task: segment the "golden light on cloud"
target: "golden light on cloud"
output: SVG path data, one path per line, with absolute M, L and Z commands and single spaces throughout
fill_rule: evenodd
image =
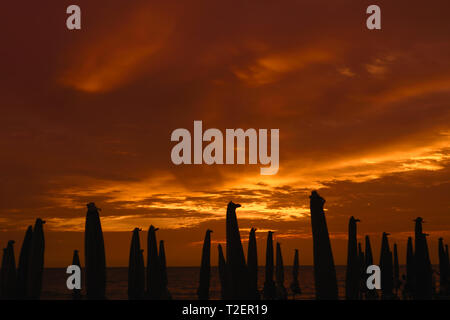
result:
M 154 11 L 149 8 L 140 8 L 129 13 L 128 17 L 116 23 L 114 28 L 99 32 L 92 40 L 90 46 L 76 47 L 71 50 L 76 53 L 69 57 L 69 66 L 60 79 L 63 84 L 79 90 L 91 93 L 108 91 L 116 88 L 126 83 L 142 73 L 145 69 L 149 70 L 154 64 L 151 60 L 152 55 L 158 52 L 165 44 L 174 27 L 175 23 L 172 17 Z
M 242 68 L 234 68 L 234 72 L 237 77 L 249 85 L 253 86 L 257 86 L 275 82 L 285 75 L 293 72 L 297 72 L 304 68 L 317 64 L 325 63 L 329 63 L 335 59 L 336 53 L 332 50 L 330 46 L 317 46 L 297 49 L 292 51 L 275 54 L 269 54 L 256 59 L 252 64 Z

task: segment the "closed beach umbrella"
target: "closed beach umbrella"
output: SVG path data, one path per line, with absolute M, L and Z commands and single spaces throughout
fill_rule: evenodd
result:
M 414 294 L 415 290 L 414 288 L 415 286 L 415 275 L 414 256 L 414 252 L 413 248 L 412 237 L 408 237 L 407 245 L 406 266 L 406 277 L 405 292 L 405 296 L 408 298 L 412 298 Z
M 160 264 L 161 268 L 162 288 L 162 292 L 161 299 L 167 300 L 171 300 L 171 295 L 168 289 L 168 281 L 167 270 L 166 259 L 164 241 L 160 239 L 159 256 Z
M 272 300 L 276 298 L 276 288 L 274 280 L 274 260 L 273 241 L 272 236 L 273 232 L 268 231 L 266 251 L 265 279 L 263 293 L 264 299 L 268 300 Z
M 32 239 L 32 226 L 29 226 L 25 234 L 24 240 L 20 252 L 17 273 L 17 297 L 20 299 L 25 299 L 27 296 L 28 277 L 29 269 L 30 254 Z
M 356 223 L 360 221 L 352 216 L 349 220 L 348 233 L 348 248 L 347 257 L 346 280 L 346 300 L 355 300 L 359 298 L 360 276 L 360 271 L 358 251 L 357 242 L 357 228 Z
M 310 202 L 311 220 L 313 240 L 314 273 L 316 298 L 320 300 L 338 300 L 338 291 L 336 273 L 326 220 L 323 208 L 325 201 L 316 191 L 312 191 L 310 198 Z
M 287 292 L 284 286 L 284 267 L 282 255 L 281 247 L 280 243 L 277 242 L 276 251 L 276 299 L 279 300 L 286 300 L 287 298 Z
M 86 222 L 85 227 L 85 273 L 87 298 L 93 300 L 100 300 L 105 299 L 106 281 L 106 263 L 104 242 L 101 224 L 99 214 L 99 210 L 95 205 L 95 203 L 89 203 L 87 206 Z
M 393 262 L 392 253 L 389 246 L 388 236 L 389 234 L 383 231 L 381 250 L 380 259 L 381 281 L 382 299 L 393 299 Z
M 250 299 L 255 300 L 260 299 L 258 288 L 258 265 L 256 236 L 255 231 L 256 233 L 256 228 L 251 228 L 250 235 L 249 233 L 248 254 L 247 261 L 249 277 L 249 289 Z
M 150 299 L 161 299 L 162 295 L 162 280 L 161 269 L 158 252 L 156 236 L 156 231 L 159 229 L 151 225 L 148 232 L 148 241 L 147 264 L 147 294 Z
M 221 285 L 221 296 L 223 300 L 229 298 L 229 294 L 227 285 L 226 272 L 226 263 L 223 252 L 222 246 L 219 243 L 218 248 L 218 265 L 219 277 Z
M 248 273 L 242 244 L 237 220 L 236 211 L 237 208 L 241 207 L 241 204 L 236 204 L 230 201 L 227 207 L 226 218 L 226 262 L 231 282 L 231 294 L 233 299 L 249 299 Z
M 210 235 L 212 231 L 208 229 L 206 232 L 203 245 L 200 272 L 199 287 L 197 292 L 199 300 L 209 300 L 210 278 L 211 271 L 210 264 L 210 257 L 211 239 Z
M 144 265 L 142 259 L 142 249 L 141 251 L 139 232 L 142 229 L 136 228 L 133 231 L 131 244 L 130 249 L 129 261 L 128 276 L 128 298 L 137 300 L 139 299 L 143 299 L 144 295 L 145 287 L 145 272 Z
M 423 233 L 422 228 L 423 219 L 419 217 L 413 221 L 415 221 L 415 253 L 414 257 L 415 273 L 415 292 L 414 297 L 418 300 L 428 300 L 432 298 L 433 292 L 433 288 L 432 271 L 427 242 L 426 238 L 427 234 Z
M 44 263 L 44 258 L 45 244 L 43 226 L 46 222 L 39 218 L 38 218 L 35 223 L 32 235 L 31 248 L 30 253 L 28 275 L 28 286 L 27 294 L 28 298 L 33 299 L 39 299 L 41 294 L 42 286 L 42 282 Z
M 81 266 L 78 250 L 74 250 L 72 262 L 72 265 L 75 265 L 79 267 L 81 271 Z M 81 290 L 79 289 L 73 289 L 72 296 L 73 300 L 80 300 L 81 298 Z
M 394 284 L 395 294 L 398 295 L 398 291 L 400 287 L 400 283 L 399 266 L 398 253 L 397 249 L 397 245 L 398 244 L 394 243 L 393 260 L 393 274 Z
M 366 283 L 368 276 L 366 273 L 367 268 L 372 265 L 373 265 L 373 256 L 371 247 L 370 238 L 367 234 L 365 237 L 365 252 L 364 275 L 365 273 L 364 281 L 364 285 L 366 289 L 365 291 L 366 293 L 366 299 L 369 300 L 374 300 L 378 298 L 378 295 L 376 290 L 375 289 L 369 290 L 368 291 Z
M 300 294 L 301 294 L 301 289 L 299 283 L 298 277 L 299 273 L 299 253 L 298 249 L 295 249 L 294 259 L 293 264 L 292 273 L 293 279 L 291 283 L 290 288 L 293 294 L 295 300 L 295 295 Z

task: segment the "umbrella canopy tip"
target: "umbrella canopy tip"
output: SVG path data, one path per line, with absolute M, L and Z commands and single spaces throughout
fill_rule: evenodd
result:
M 228 204 L 228 208 L 231 209 L 235 209 L 241 207 L 241 205 L 233 202 L 234 201 L 230 201 Z

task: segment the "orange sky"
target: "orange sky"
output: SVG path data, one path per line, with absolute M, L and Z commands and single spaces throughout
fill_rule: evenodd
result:
M 78 0 L 82 13 L 82 31 L 67 31 L 65 9 L 71 1 L 7 2 L 0 25 L 1 57 L 0 158 L 0 246 L 6 246 L 7 239 L 15 239 L 17 256 L 26 227 L 38 217 L 46 219 L 46 266 L 65 266 L 70 263 L 73 249 L 82 249 L 86 203 L 93 201 L 101 208 L 102 224 L 105 234 L 108 265 L 126 265 L 133 227 L 159 226 L 158 238 L 166 241 L 168 265 L 199 265 L 204 232 L 210 227 L 214 243 L 224 241 L 226 204 L 231 200 L 243 205 L 237 210 L 242 238 L 247 239 L 250 227 L 257 227 L 261 264 L 266 230 L 274 230 L 289 265 L 295 248 L 300 248 L 300 264 L 312 264 L 308 194 L 314 187 L 327 201 L 327 217 L 337 264 L 345 264 L 347 222 L 350 215 L 360 218 L 359 235 L 372 234 L 376 260 L 382 231 L 390 232 L 399 245 L 402 262 L 406 239 L 413 229 L 412 219 L 422 215 L 435 263 L 438 236 L 450 243 L 450 41 L 449 1 L 376 1 L 382 10 L 382 31 L 370 31 L 365 28 L 365 10 L 370 1 L 294 1 L 262 3 L 255 1 L 170 1 L 162 3 L 113 0 L 106 3 Z M 170 160 L 170 133 L 177 128 L 193 129 L 193 120 L 203 120 L 203 128 L 257 128 L 280 128 L 280 169 L 275 176 L 260 176 L 259 165 L 174 166 Z

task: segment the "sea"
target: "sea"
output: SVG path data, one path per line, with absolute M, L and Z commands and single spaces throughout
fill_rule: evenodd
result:
M 196 291 L 197 292 L 199 276 L 199 267 L 167 267 L 168 279 L 168 287 L 173 299 L 188 300 L 193 300 L 197 299 Z M 66 286 L 66 282 L 68 275 L 65 269 L 61 268 L 45 268 L 43 276 L 43 285 L 41 299 L 52 300 L 58 300 L 71 299 L 71 292 Z M 116 300 L 123 300 L 128 299 L 127 293 L 128 281 L 128 267 L 117 267 L 115 268 L 107 268 L 107 282 L 106 293 L 107 299 Z M 285 286 L 289 294 L 289 299 L 315 299 L 314 287 L 313 266 L 301 266 L 299 272 L 299 281 L 302 293 L 293 297 L 289 287 L 292 280 L 292 267 L 285 265 Z M 217 267 L 211 267 L 210 296 L 211 300 L 220 299 L 220 281 Z M 340 299 L 345 296 L 345 266 L 336 266 L 339 294 Z M 264 267 L 260 267 L 258 273 L 258 285 L 262 291 L 264 281 L 265 272 Z M 84 289 L 82 284 L 82 294 L 85 294 Z

